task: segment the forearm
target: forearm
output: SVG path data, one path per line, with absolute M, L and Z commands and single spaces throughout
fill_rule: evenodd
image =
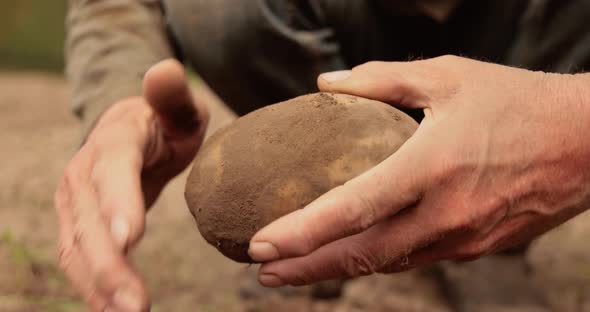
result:
M 584 136 L 590 129 L 590 73 L 568 74 L 549 73 L 547 75 L 550 82 L 545 88 L 548 92 L 550 98 L 553 102 L 553 107 L 557 110 L 556 115 L 559 116 L 559 112 L 571 111 L 577 113 L 569 120 L 562 121 L 571 127 L 575 127 L 576 131 L 572 131 L 575 137 L 569 138 L 580 142 L 575 146 L 581 149 L 586 148 L 590 158 L 590 143 L 588 143 Z
M 97 119 L 109 106 L 122 99 L 141 94 L 141 81 L 146 70 L 158 61 L 173 56 L 166 35 L 162 13 L 158 1 L 142 0 L 104 0 L 98 1 L 70 0 L 70 5 L 67 23 L 66 61 L 67 65 L 66 72 L 72 88 L 72 108 L 75 114 L 83 120 L 85 132 L 89 130 Z
M 553 228 L 587 210 L 590 206 L 590 172 L 587 163 L 590 158 L 590 142 L 586 137 L 590 129 L 590 74 L 571 74 L 547 73 L 542 75 L 542 81 L 532 93 L 530 101 L 541 108 L 535 113 L 531 111 L 527 113 L 528 117 L 521 117 L 521 124 L 535 120 L 539 123 L 538 128 L 543 133 L 537 147 L 529 146 L 525 153 L 533 154 L 528 151 L 541 148 L 542 162 L 537 160 L 539 167 L 542 171 L 542 182 L 530 182 L 534 187 L 535 192 L 542 195 L 536 196 L 543 199 L 533 206 L 544 207 L 542 211 L 549 216 L 547 226 Z M 539 134 L 532 133 L 527 137 L 532 137 Z
M 575 85 L 571 90 L 571 96 L 580 107 L 583 113 L 585 113 L 586 119 L 584 120 L 588 121 L 588 125 L 590 125 L 590 73 L 581 73 L 573 76 L 577 83 Z

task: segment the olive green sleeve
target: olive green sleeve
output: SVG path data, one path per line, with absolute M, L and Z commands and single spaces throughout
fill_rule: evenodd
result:
M 67 30 L 66 53 L 66 73 L 72 90 L 71 103 L 73 112 L 83 121 L 85 134 L 89 131 L 102 113 L 111 105 L 124 98 L 141 94 L 142 78 L 148 68 L 159 61 L 173 55 L 167 38 L 165 24 L 159 0 L 70 0 L 66 26 Z

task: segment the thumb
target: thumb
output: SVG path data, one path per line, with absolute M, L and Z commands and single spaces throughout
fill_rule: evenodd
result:
M 164 133 L 168 136 L 173 137 L 179 137 L 190 136 L 196 133 L 200 128 L 204 127 L 207 119 L 207 111 L 205 107 L 197 105 L 193 99 L 182 64 L 177 61 L 172 59 L 168 59 L 160 62 L 149 69 L 144 78 L 144 96 L 157 115 L 164 129 Z
M 258 262 L 267 262 L 286 258 L 304 256 L 324 245 L 349 236 L 360 233 L 405 208 L 414 205 L 421 197 L 426 185 L 427 172 L 422 159 L 426 153 L 420 150 L 421 146 L 416 139 L 416 133 L 395 153 L 382 163 L 343 185 L 330 191 L 304 208 L 280 218 L 257 233 L 251 240 L 249 252 L 252 259 Z
M 403 63 L 399 62 L 370 62 L 356 67 L 351 70 L 338 71 L 321 74 L 318 78 L 318 86 L 321 91 L 327 92 L 342 93 L 354 95 L 388 103 L 397 107 L 415 109 L 423 109 L 428 107 L 428 102 L 429 98 L 428 93 L 434 87 L 432 79 L 425 79 L 425 69 L 421 61 Z

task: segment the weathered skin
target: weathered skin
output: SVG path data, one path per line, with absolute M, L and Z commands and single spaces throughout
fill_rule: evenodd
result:
M 252 262 L 247 253 L 249 240 L 259 229 L 283 215 L 302 208 L 327 191 L 342 184 L 384 160 L 398 149 L 417 129 L 417 124 L 413 119 L 387 104 L 351 96 L 320 93 L 301 97 L 263 108 L 241 118 L 212 136 L 199 153 L 187 182 L 185 196 L 190 209 L 204 238 L 228 257 L 239 262 Z

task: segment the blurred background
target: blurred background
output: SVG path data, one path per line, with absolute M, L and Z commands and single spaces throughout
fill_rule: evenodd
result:
M 41 1 L 37 0 L 0 0 L 1 9 L 0 14 L 0 68 L 14 70 L 39 70 L 55 72 L 60 72 L 63 66 L 62 48 L 65 35 L 64 28 L 64 21 L 67 4 L 66 0 Z
M 56 260 L 57 227 L 52 200 L 54 190 L 64 168 L 80 141 L 80 125 L 68 109 L 69 88 L 63 76 L 64 21 L 67 9 L 67 0 L 0 0 L 0 120 L 0 226 L 0 312 L 51 312 L 86 311 L 85 307 L 59 270 Z M 340 298 L 329 300 L 317 299 L 318 289 L 306 288 L 287 288 L 276 291 L 262 289 L 255 281 L 256 267 L 235 264 L 222 256 L 201 239 L 182 196 L 186 171 L 169 185 L 148 216 L 147 232 L 141 244 L 132 254 L 132 260 L 145 278 L 153 299 L 154 311 L 277 311 L 278 307 L 285 311 L 453 311 L 452 305 L 468 307 L 466 311 L 549 311 L 536 305 L 541 301 L 525 276 L 522 257 L 500 256 L 462 265 L 448 264 L 442 268 L 428 268 L 397 275 L 364 277 L 347 283 Z M 557 260 L 546 265 L 561 284 L 543 281 L 536 284 L 542 288 L 549 288 L 555 302 L 564 302 L 564 307 L 578 306 L 579 299 L 589 294 L 590 289 L 576 286 L 572 281 L 580 277 L 587 281 L 590 276 L 589 269 L 579 270 L 558 259 L 566 259 L 568 250 L 584 264 L 590 257 L 585 241 L 569 238 L 570 232 L 558 232 L 553 244 L 562 250 Z M 194 80 L 193 87 L 195 94 L 210 105 L 212 116 L 209 134 L 236 118 L 204 85 Z M 540 259 L 554 259 L 555 249 L 550 248 L 536 255 Z M 447 284 L 442 288 L 440 281 L 443 274 Z M 579 228 L 588 228 L 581 220 Z M 558 311 L 582 311 L 565 308 Z

